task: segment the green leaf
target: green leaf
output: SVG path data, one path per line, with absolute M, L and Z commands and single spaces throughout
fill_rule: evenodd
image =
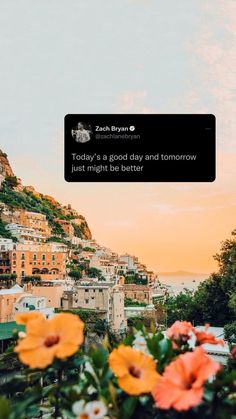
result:
M 94 351 L 91 355 L 91 357 L 95 367 L 99 369 L 103 368 L 106 364 L 107 362 L 108 352 L 103 348 L 99 348 L 98 350 Z
M 138 399 L 134 397 L 129 397 L 122 403 L 122 407 L 120 411 L 120 419 L 129 419 L 133 414 L 135 410 L 137 403 Z
M 10 405 L 8 400 L 2 397 L 0 397 L 0 419 L 8 419 L 10 414 Z
M 135 339 L 136 338 L 132 335 L 127 336 L 125 339 L 124 339 L 122 343 L 126 346 L 132 346 L 132 344 Z
M 164 357 L 163 358 L 167 355 L 168 355 L 172 347 L 172 346 L 171 342 L 167 339 L 164 339 L 159 342 L 159 353 L 160 357 Z
M 96 380 L 92 374 L 88 371 L 86 371 L 85 369 L 84 374 L 86 378 L 90 385 L 91 384 L 96 390 L 98 386 L 98 384 Z

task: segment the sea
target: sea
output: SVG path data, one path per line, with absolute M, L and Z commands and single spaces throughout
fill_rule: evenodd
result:
M 179 293 L 184 290 L 184 288 L 195 291 L 198 287 L 200 283 L 207 279 L 211 275 L 207 274 L 193 274 L 195 273 L 187 275 L 185 274 L 158 274 L 158 278 L 161 283 L 171 287 L 172 290 L 175 295 Z

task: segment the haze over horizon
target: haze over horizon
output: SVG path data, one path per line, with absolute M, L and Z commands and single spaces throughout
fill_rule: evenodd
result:
M 236 226 L 236 201 L 235 194 L 236 160 L 235 144 L 236 121 L 234 117 L 236 108 L 234 87 L 236 76 L 233 64 L 236 42 L 234 34 L 236 30 L 234 17 L 236 10 L 236 3 L 229 1 L 216 0 L 213 5 L 203 0 L 190 4 L 188 0 L 183 0 L 179 6 L 175 0 L 162 2 L 139 0 L 102 1 L 98 4 L 88 0 L 80 4 L 75 0 L 71 0 L 71 7 L 63 0 L 59 3 L 55 0 L 43 0 L 26 10 L 19 0 L 4 3 L 0 17 L 1 51 L 2 58 L 0 83 L 1 95 L 0 148 L 8 154 L 9 160 L 15 174 L 22 179 L 24 185 L 32 185 L 40 192 L 53 196 L 63 204 L 69 203 L 86 217 L 94 237 L 101 243 L 120 253 L 126 252 L 137 255 L 150 269 L 161 272 L 182 271 L 210 273 L 218 268 L 212 256 L 220 250 L 220 243 L 227 238 Z M 214 113 L 217 118 L 218 144 L 217 167 L 217 180 L 213 183 L 167 183 L 112 184 L 66 183 L 63 177 L 63 120 L 66 113 L 112 113 Z

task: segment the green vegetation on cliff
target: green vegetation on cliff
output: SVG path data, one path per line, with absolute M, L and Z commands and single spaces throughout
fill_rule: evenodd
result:
M 11 233 L 7 230 L 6 230 L 5 226 L 6 228 L 6 223 L 4 222 L 0 219 L 0 237 L 4 238 L 11 239 L 14 241 L 17 241 L 17 239 L 11 235 Z
M 46 217 L 52 230 L 52 235 L 58 236 L 65 237 L 65 234 L 60 224 L 55 220 L 56 218 L 70 221 L 75 218 L 71 215 L 65 215 L 61 206 L 53 203 L 43 195 L 37 196 L 31 192 L 24 189 L 21 191 L 15 190 L 14 187 L 16 186 L 15 181 L 15 177 L 9 177 L 8 175 L 2 183 L 0 194 L 0 202 L 4 203 L 12 209 L 16 208 L 23 209 L 28 211 L 40 213 L 46 215 Z M 86 220 L 80 216 L 82 220 L 80 226 L 76 226 L 76 236 L 83 238 L 85 237 L 85 232 L 88 227 Z

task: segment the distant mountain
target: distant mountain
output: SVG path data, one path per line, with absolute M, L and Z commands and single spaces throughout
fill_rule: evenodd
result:
M 70 204 L 62 206 L 55 198 L 48 195 L 45 195 L 35 190 L 34 186 L 24 186 L 20 178 L 17 177 L 14 173 L 9 162 L 7 154 L 0 150 L 0 224 L 1 236 L 9 237 L 9 233 L 4 232 L 4 223 L 2 220 L 1 212 L 4 211 L 11 213 L 15 211 L 27 211 L 40 213 L 45 215 L 51 228 L 53 237 L 63 235 L 64 233 L 59 221 L 64 220 L 68 221 L 74 228 L 74 232 L 75 236 L 85 239 L 91 239 L 92 236 L 86 220 L 83 216 L 79 214 L 77 210 L 73 209 Z
M 158 272 L 158 275 L 163 276 L 182 276 L 180 277 L 187 276 L 191 276 L 195 277 L 200 276 L 209 276 L 209 274 L 205 273 L 197 273 L 185 271 L 179 270 L 180 271 L 166 272 Z

